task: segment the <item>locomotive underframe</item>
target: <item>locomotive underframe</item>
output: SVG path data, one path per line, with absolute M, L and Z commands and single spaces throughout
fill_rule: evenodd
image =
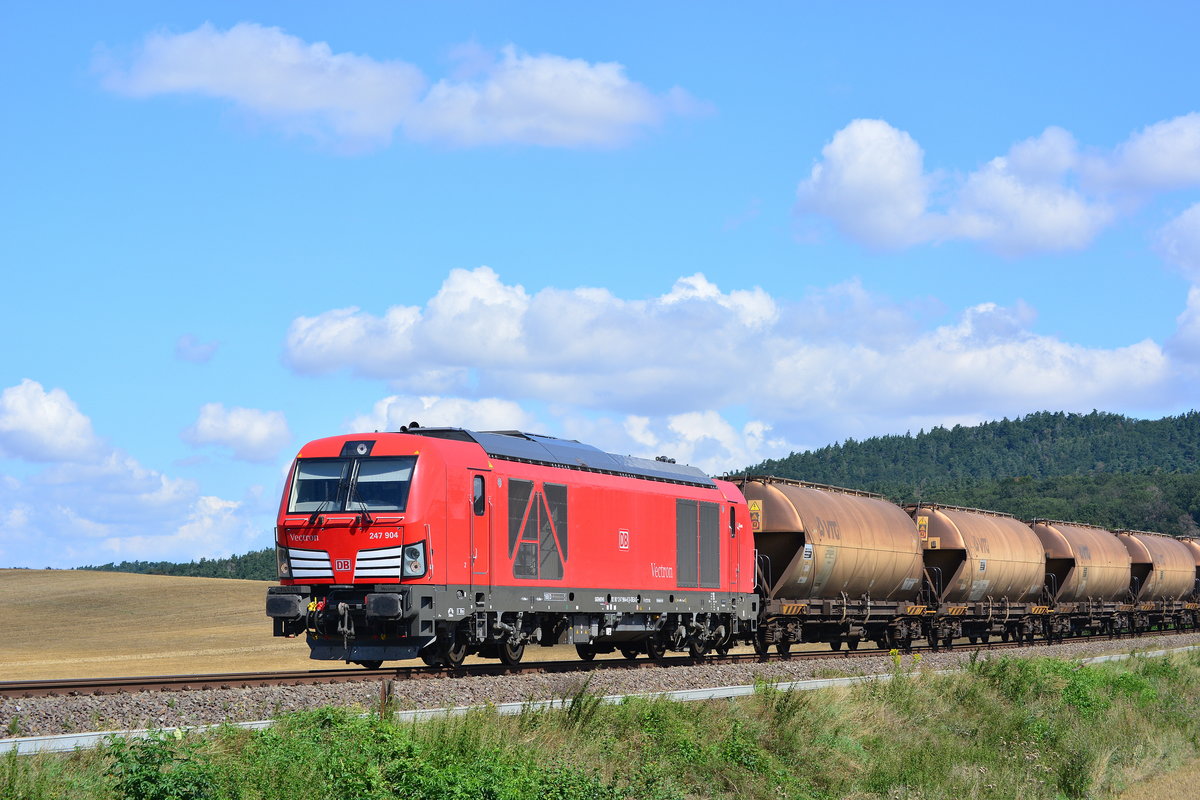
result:
M 407 585 L 381 584 L 371 586 L 311 585 L 269 587 L 267 615 L 273 618 L 275 636 L 306 635 L 312 659 L 362 663 L 430 657 L 427 648 L 458 654 L 465 649 L 494 657 L 507 646 L 510 653 L 527 644 L 575 644 L 583 654 L 637 649 L 655 654 L 670 650 L 689 650 L 695 654 L 726 646 L 755 629 L 759 612 L 757 595 L 716 591 L 615 593 L 600 589 Z

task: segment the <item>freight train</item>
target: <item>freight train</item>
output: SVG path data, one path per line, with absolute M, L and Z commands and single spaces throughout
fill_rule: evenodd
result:
M 313 659 L 346 661 L 373 668 L 387 661 L 421 658 L 428 665 L 457 666 L 471 653 L 516 665 L 529 645 L 573 644 L 582 659 L 619 650 L 628 659 L 684 651 L 697 658 L 743 644 L 787 654 L 794 644 L 816 642 L 855 650 L 864 641 L 889 650 L 924 641 L 937 648 L 962 637 L 975 641 L 1047 639 L 1200 626 L 1200 541 L 1047 520 L 1022 521 L 996 512 L 929 504 L 898 506 L 875 494 L 773 477 L 747 476 L 718 479 L 664 457 L 652 460 L 609 454 L 579 442 L 512 431 L 479 432 L 455 428 L 423 428 L 414 423 L 395 432 L 328 437 L 305 444 L 291 467 L 279 509 L 275 536 L 280 585 L 269 587 L 265 606 L 276 636 L 305 636 Z

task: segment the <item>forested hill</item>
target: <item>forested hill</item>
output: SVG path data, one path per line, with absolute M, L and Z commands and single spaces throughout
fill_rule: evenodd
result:
M 1102 473 L 1194 472 L 1200 469 L 1200 412 L 1156 420 L 1137 420 L 1111 413 L 1072 414 L 1047 411 L 971 427 L 935 428 L 927 432 L 848 441 L 748 467 L 749 474 L 769 474 L 843 486 L 879 489 L 920 486 L 929 488 L 1022 476 L 1035 478 Z
M 1076 520 L 1105 526 L 1156 530 L 1177 535 L 1200 533 L 1200 412 L 1154 420 L 1137 420 L 1109 413 L 1072 414 L 1046 411 L 971 427 L 960 426 L 842 443 L 750 466 L 743 474 L 767 474 L 878 492 L 898 501 L 920 500 L 987 508 L 1026 518 L 1045 517 Z
M 204 558 L 188 563 L 136 561 L 126 561 L 95 566 L 84 566 L 77 569 L 194 577 L 206 577 L 263 580 L 277 580 L 276 551 L 273 547 L 232 557 L 211 559 Z

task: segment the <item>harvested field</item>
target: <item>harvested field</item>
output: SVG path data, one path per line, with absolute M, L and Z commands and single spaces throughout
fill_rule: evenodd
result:
M 81 571 L 0 569 L 0 591 L 6 599 L 7 631 L 0 657 L 0 680 L 97 677 L 123 675 L 192 674 L 212 672 L 318 668 L 321 664 L 309 660 L 303 640 L 274 639 L 264 610 L 267 582 Z

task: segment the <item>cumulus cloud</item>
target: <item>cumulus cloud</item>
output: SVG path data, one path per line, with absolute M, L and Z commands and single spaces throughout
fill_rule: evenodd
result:
M 41 384 L 26 378 L 18 385 L 6 388 L 0 395 L 0 454 L 37 462 L 74 462 L 91 460 L 104 450 L 104 445 L 94 432 L 90 419 L 81 412 L 63 389 L 55 388 L 47 392 Z
M 90 420 L 61 388 L 46 392 L 38 382 L 27 380 L 0 393 L 0 441 L 6 455 L 45 465 L 25 478 L 5 474 L 0 483 L 0 565 L 69 567 L 125 559 L 159 559 L 186 560 L 244 552 L 261 540 L 260 503 L 203 496 L 194 482 L 172 477 L 141 465 L 135 458 L 95 437 Z
M 934 220 L 928 218 L 927 207 L 931 180 L 924 171 L 922 150 L 908 133 L 898 130 L 882 120 L 858 119 L 837 132 L 822 152 L 823 159 L 813 166 L 810 176 L 798 188 L 798 208 L 804 212 L 826 216 L 845 234 L 878 247 L 902 247 L 929 239 Z
M 393 395 L 378 401 L 370 413 L 354 418 L 347 427 L 348 432 L 393 431 L 414 421 L 425 427 L 458 427 L 474 430 L 519 430 L 537 432 L 541 424 L 516 402 L 495 398 L 472 400 L 463 398 L 430 396 L 418 397 Z
M 542 432 L 595 442 L 624 442 L 633 454 L 650 454 L 665 443 L 701 464 L 731 468 L 780 442 L 821 444 L 842 436 L 889 432 L 948 418 L 981 420 L 1043 408 L 1152 407 L 1168 394 L 1176 368 L 1158 344 L 1149 340 L 1113 348 L 1087 347 L 1035 332 L 1036 311 L 1022 302 L 1007 307 L 985 302 L 961 311 L 949 322 L 931 327 L 929 315 L 945 313 L 934 300 L 902 305 L 871 294 L 855 281 L 814 291 L 798 301 L 779 301 L 760 288 L 726 291 L 701 275 L 684 276 L 659 297 L 627 299 L 593 288 L 529 290 L 504 283 L 492 269 L 452 272 L 439 293 L 422 306 L 402 306 L 407 320 L 401 342 L 382 336 L 395 309 L 378 316 L 360 310 L 331 312 L 294 321 L 284 356 L 297 372 L 318 373 L 346 370 L 388 381 L 403 389 L 354 422 L 354 427 L 394 429 L 408 422 L 502 428 L 537 426 Z M 495 343 L 464 344 L 495 330 Z M 552 413 L 521 413 L 530 407 L 552 409 Z
M 202 342 L 194 334 L 184 334 L 177 339 L 175 345 L 175 354 L 178 359 L 196 364 L 207 363 L 214 356 L 219 346 L 218 342 Z
M 1194 283 L 1200 283 L 1200 203 L 1192 206 L 1170 222 L 1159 231 L 1156 244 L 1161 255 L 1170 263 L 1180 269 L 1182 273 Z
M 1148 191 L 1176 189 L 1200 184 L 1200 113 L 1194 112 L 1182 116 L 1152 124 L 1133 134 L 1108 154 L 1100 154 L 1088 159 L 1084 167 L 1086 177 L 1100 187 L 1118 191 Z
M 206 403 L 201 409 L 197 421 L 182 433 L 182 439 L 196 445 L 215 445 L 230 449 L 234 457 L 240 460 L 259 462 L 269 461 L 275 458 L 280 450 L 290 442 L 291 436 L 283 412 L 236 407 L 226 409 L 222 403 Z
M 962 240 L 975 242 L 1008 255 L 1083 249 L 1123 212 L 1138 206 L 1147 193 L 1200 185 L 1200 114 L 1194 113 L 1150 125 L 1108 151 L 1082 152 L 1071 133 L 1054 125 L 960 177 L 926 170 L 924 152 L 911 135 L 881 120 L 856 119 L 835 134 L 797 190 L 798 212 L 827 219 L 842 233 L 876 249 L 901 248 L 924 243 Z
M 703 107 L 677 87 L 659 95 L 628 78 L 621 63 L 595 63 L 549 54 L 531 55 L 509 45 L 493 57 L 474 47 L 457 51 L 461 62 L 453 77 L 431 82 L 417 66 L 400 60 L 380 60 L 352 53 L 337 53 L 325 42 L 308 43 L 277 28 L 244 22 L 223 31 L 207 23 L 185 34 L 160 32 L 149 35 L 125 65 L 107 55 L 95 64 L 107 89 L 134 97 L 192 93 L 231 101 L 241 109 L 277 123 L 287 129 L 358 146 L 386 145 L 398 131 L 411 139 L 461 146 L 516 144 L 561 147 L 617 146 L 672 114 L 689 113 Z
M 530 295 L 522 286 L 506 286 L 492 269 L 482 266 L 474 270 L 453 270 L 438 293 L 424 307 L 394 306 L 381 317 L 356 309 L 340 309 L 294 320 L 288 333 L 284 358 L 298 373 L 319 374 L 347 368 L 358 374 L 390 380 L 409 395 L 461 395 L 469 388 L 480 396 L 543 398 L 627 412 L 667 410 L 676 397 L 703 394 L 714 403 L 741 390 L 729 377 L 743 372 L 742 357 L 731 344 L 768 329 L 779 316 L 774 303 L 760 288 L 724 293 L 700 274 L 681 279 L 667 294 L 650 300 L 623 300 L 600 288 L 546 289 Z

